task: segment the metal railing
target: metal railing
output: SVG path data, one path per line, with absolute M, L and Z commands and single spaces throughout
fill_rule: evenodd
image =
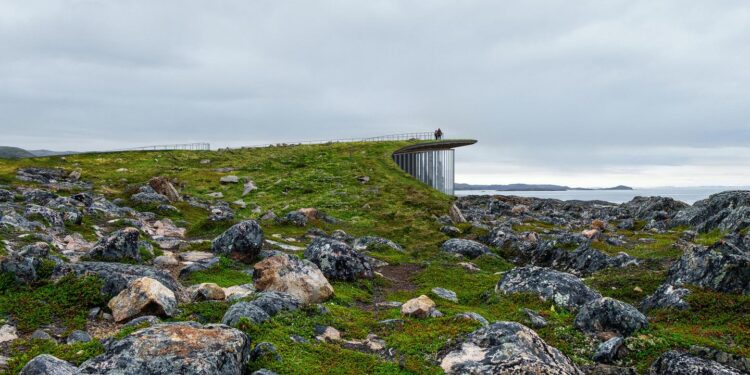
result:
M 179 150 L 202 151 L 210 151 L 210 143 L 201 142 L 201 143 L 174 144 L 164 145 L 159 145 L 147 146 L 131 148 L 116 150 L 117 151 L 146 151 L 169 150 Z
M 290 142 L 285 142 L 262 144 L 239 147 L 242 148 L 258 148 L 278 146 L 292 146 L 297 145 L 320 144 L 336 143 L 355 142 L 370 142 L 389 141 L 412 140 L 433 140 L 435 137 L 433 132 L 418 132 L 416 133 L 408 133 L 394 134 L 363 138 L 343 138 L 339 139 L 317 140 Z

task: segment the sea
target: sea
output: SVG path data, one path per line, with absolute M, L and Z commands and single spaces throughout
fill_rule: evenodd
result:
M 654 196 L 669 197 L 692 205 L 697 201 L 708 198 L 712 194 L 730 190 L 750 190 L 750 186 L 742 186 L 740 187 L 672 187 L 650 188 L 635 188 L 632 190 L 579 190 L 557 191 L 506 191 L 484 190 L 461 190 L 455 191 L 455 196 L 480 195 L 507 195 L 527 197 L 546 198 L 565 200 L 579 200 L 584 201 L 593 200 L 597 200 L 615 203 L 623 203 L 631 200 L 637 196 Z

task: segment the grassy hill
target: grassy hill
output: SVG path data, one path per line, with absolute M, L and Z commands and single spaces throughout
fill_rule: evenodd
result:
M 443 373 L 435 363 L 444 348 L 456 338 L 479 327 L 479 323 L 454 319 L 456 313 L 477 312 L 491 321 L 500 320 L 527 322 L 523 307 L 541 312 L 550 324 L 536 330 L 541 337 L 580 364 L 589 364 L 595 342 L 573 327 L 573 314 L 526 294 L 502 295 L 492 293 L 501 273 L 514 267 L 499 256 L 482 256 L 472 261 L 481 270 L 468 273 L 454 258 L 439 251 L 439 245 L 450 237 L 441 232 L 437 217 L 447 214 L 454 198 L 426 187 L 399 169 L 391 159 L 391 153 L 410 142 L 381 142 L 373 143 L 345 143 L 216 151 L 163 151 L 86 154 L 15 160 L 0 160 L 0 185 L 16 186 L 22 183 L 15 179 L 16 169 L 25 166 L 57 167 L 81 171 L 82 179 L 93 183 L 95 191 L 142 211 L 154 209 L 129 202 L 129 195 L 155 175 L 174 179 L 182 193 L 210 200 L 208 193 L 221 192 L 228 203 L 243 198 L 249 207 L 237 210 L 234 222 L 249 218 L 256 219 L 270 209 L 280 215 L 299 208 L 314 207 L 339 220 L 334 223 L 314 220 L 306 229 L 267 221 L 261 222 L 267 238 L 302 246 L 308 241 L 304 234 L 313 226 L 330 233 L 338 228 L 356 236 L 375 235 L 390 239 L 406 248 L 404 254 L 387 248 L 371 255 L 390 264 L 375 279 L 352 282 L 334 282 L 335 298 L 324 304 L 329 314 L 319 314 L 313 309 L 281 314 L 261 325 L 242 327 L 251 335 L 253 343 L 273 342 L 284 361 L 264 358 L 250 364 L 252 369 L 267 368 L 282 374 L 342 374 Z M 663 351 L 700 344 L 746 355 L 750 352 L 750 336 L 730 323 L 734 316 L 747 315 L 750 298 L 696 291 L 693 303 L 698 308 L 679 313 L 658 313 L 651 329 L 627 340 L 630 353 L 625 361 L 643 371 Z M 682 229 L 653 237 L 658 241 L 640 244 L 632 255 L 653 260 L 654 268 L 614 269 L 599 272 L 585 281 L 605 294 L 634 304 L 644 296 L 632 291 L 635 285 L 652 292 L 665 276 L 663 264 L 677 255 L 672 245 L 682 233 Z M 434 298 L 445 317 L 418 320 L 401 316 L 398 309 L 382 309 L 375 306 L 376 301 L 404 301 L 429 292 L 435 286 L 457 291 L 459 303 Z M 373 332 L 383 339 L 398 355 L 388 360 L 334 343 L 296 342 L 291 336 L 313 337 L 317 325 L 337 327 L 346 340 L 363 339 Z M 207 220 L 207 212 L 182 202 L 175 204 L 180 211 L 159 213 L 188 228 L 189 239 L 212 239 L 234 223 L 215 224 Z M 100 346 L 74 347 L 31 344 L 19 347 L 13 363 L 16 369 L 35 354 L 47 352 L 77 363 L 102 351 Z M 225 259 L 215 268 L 194 274 L 182 283 L 212 282 L 225 286 L 252 281 L 243 271 L 246 266 Z M 182 314 L 174 319 L 219 322 L 229 302 L 198 302 L 181 306 Z M 39 304 L 36 295 L 57 295 L 55 287 L 47 285 L 13 300 L 0 298 L 0 314 L 33 308 Z M 242 197 L 242 184 L 221 185 L 218 180 L 227 174 L 250 178 L 259 188 Z M 526 222 L 513 229 L 546 233 L 552 226 L 537 222 Z M 77 231 L 91 236 L 94 225 L 107 227 L 108 223 L 87 218 Z M 60 303 L 59 311 L 49 307 L 53 314 L 70 314 L 71 305 L 90 303 L 79 299 Z M 464 223 L 462 237 L 473 238 L 486 234 L 485 230 Z M 387 319 L 404 319 L 403 325 L 391 326 L 378 323 Z M 603 251 L 614 254 L 625 249 L 599 244 Z M 640 234 L 633 231 L 620 231 L 635 242 Z M 69 329 L 82 328 L 80 320 L 70 319 Z M 196 244 L 191 250 L 208 250 L 208 244 Z M 20 307 L 8 306 L 13 301 L 28 304 Z M 369 176 L 369 182 L 360 183 L 359 176 Z M 710 323 L 710 333 L 701 327 Z
M 20 148 L 7 146 L 0 146 L 0 159 L 15 159 L 33 157 L 36 156 L 30 152 Z

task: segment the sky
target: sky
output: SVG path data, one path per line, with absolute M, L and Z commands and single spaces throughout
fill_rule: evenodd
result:
M 475 138 L 478 144 L 456 150 L 456 182 L 481 183 L 549 183 L 588 187 L 624 184 L 639 187 L 665 186 L 750 185 L 750 1 L 633 0 L 413 1 L 342 1 L 40 0 L 36 1 L 0 1 L 0 144 L 33 149 L 74 150 L 103 150 L 168 143 L 211 142 L 212 148 L 425 131 L 442 128 L 447 138 Z

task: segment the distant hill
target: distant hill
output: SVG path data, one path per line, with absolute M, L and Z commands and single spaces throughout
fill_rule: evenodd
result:
M 0 159 L 15 159 L 24 158 L 39 157 L 54 156 L 76 154 L 76 152 L 72 151 L 65 151 L 37 150 L 26 150 L 21 148 L 8 146 L 0 146 Z
M 7 159 L 15 159 L 32 157 L 36 156 L 34 154 L 26 150 L 20 148 L 7 146 L 0 146 L 0 158 Z
M 557 191 L 580 190 L 633 190 L 633 188 L 622 185 L 606 188 L 584 188 L 570 187 L 561 185 L 545 184 L 519 184 L 497 185 L 476 185 L 460 183 L 454 184 L 455 190 L 483 190 L 506 191 Z

